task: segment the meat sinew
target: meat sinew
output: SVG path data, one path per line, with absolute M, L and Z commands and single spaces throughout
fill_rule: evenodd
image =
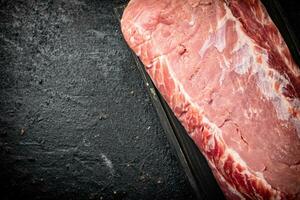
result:
M 285 42 L 260 1 L 256 0 L 131 0 L 124 12 L 121 23 L 123 35 L 128 44 L 140 58 L 156 86 L 186 130 L 189 135 L 197 145 L 206 158 L 221 188 L 228 199 L 300 199 L 300 70 L 293 60 Z

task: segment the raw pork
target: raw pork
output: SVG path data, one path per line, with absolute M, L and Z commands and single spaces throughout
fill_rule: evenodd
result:
M 284 40 L 259 0 L 131 0 L 124 12 L 121 23 L 123 35 L 128 44 L 140 58 L 156 86 L 186 130 L 189 135 L 197 145 L 206 158 L 221 188 L 228 199 L 300 199 L 300 70 L 293 60 Z

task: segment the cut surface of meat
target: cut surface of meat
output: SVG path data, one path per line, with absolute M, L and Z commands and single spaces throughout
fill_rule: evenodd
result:
M 295 63 L 285 42 L 262 4 L 259 0 L 131 0 L 124 12 L 121 22 L 121 26 L 124 37 L 130 47 L 139 56 L 155 85 L 186 130 L 206 158 L 221 188 L 228 199 L 300 199 L 300 70 Z

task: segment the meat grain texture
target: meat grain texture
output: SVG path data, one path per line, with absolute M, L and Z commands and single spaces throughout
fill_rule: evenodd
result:
M 145 66 L 154 83 L 186 130 L 189 135 L 197 145 L 206 158 L 221 188 L 228 199 L 300 199 L 300 71 L 293 59 L 285 42 L 262 4 L 259 0 L 131 0 L 124 12 L 121 23 L 122 31 L 128 44 L 139 57 Z

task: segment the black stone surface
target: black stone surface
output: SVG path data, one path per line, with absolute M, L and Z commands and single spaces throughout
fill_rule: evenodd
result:
M 294 32 L 298 39 L 299 42 L 300 38 L 300 1 L 294 0 L 288 0 L 290 1 L 283 0 L 279 0 L 280 4 L 283 9 L 285 15 L 288 20 L 288 22 L 291 26 Z
M 0 177 L 1 199 L 171 199 L 193 199 L 193 193 L 186 177 L 176 157 L 171 151 L 168 143 L 128 48 L 122 40 L 118 22 L 113 15 L 113 1 L 53 0 L 28 0 L 20 1 L 0 0 L 0 7 L 0 126 Z

